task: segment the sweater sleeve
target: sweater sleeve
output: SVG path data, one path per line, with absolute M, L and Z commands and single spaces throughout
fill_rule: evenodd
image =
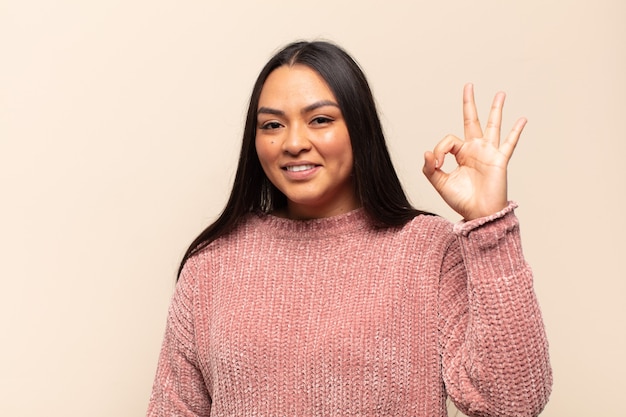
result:
M 501 212 L 489 217 L 455 225 L 454 231 L 455 237 L 449 247 L 443 263 L 439 298 L 440 312 L 439 316 L 440 344 L 444 381 L 448 394 L 460 410 L 469 416 L 537 416 L 546 404 L 551 390 L 552 376 L 548 355 L 548 346 L 541 315 L 533 287 L 532 271 L 523 258 L 518 220 L 513 213 L 516 204 L 512 203 Z
M 204 379 L 198 364 L 194 326 L 193 313 L 194 291 L 196 290 L 193 258 L 186 263 L 176 287 L 170 306 L 167 320 L 165 333 L 147 413 L 147 417 L 164 417 L 177 416 L 192 417 L 209 416 L 211 403 Z

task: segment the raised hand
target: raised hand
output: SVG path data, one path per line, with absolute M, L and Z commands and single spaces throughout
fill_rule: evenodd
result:
M 424 174 L 450 207 L 462 216 L 466 221 L 490 215 L 499 211 L 507 206 L 507 166 L 519 139 L 527 120 L 523 118 L 518 119 L 507 137 L 501 142 L 500 137 L 501 129 L 502 111 L 506 93 L 500 92 L 494 96 L 484 134 L 479 121 L 474 98 L 473 84 L 468 84 L 464 86 L 463 97 L 464 140 L 452 135 L 448 135 L 438 143 L 432 151 L 427 151 L 424 156 L 425 162 L 423 169 Z M 457 167 L 448 173 L 441 169 L 445 156 L 449 153 L 455 156 Z

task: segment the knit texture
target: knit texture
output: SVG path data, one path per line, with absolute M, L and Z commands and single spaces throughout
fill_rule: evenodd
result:
M 504 211 L 490 217 L 456 225 L 436 216 L 419 216 L 401 228 L 382 229 L 374 227 L 362 209 L 331 218 L 296 221 L 265 215 L 250 215 L 235 231 L 217 240 L 186 263 L 172 299 L 162 349 L 147 416 L 445 416 L 448 395 L 467 416 L 530 416 L 539 414 L 546 403 L 553 384 L 543 323 L 532 285 L 532 273 L 522 254 L 518 222 L 511 203 Z

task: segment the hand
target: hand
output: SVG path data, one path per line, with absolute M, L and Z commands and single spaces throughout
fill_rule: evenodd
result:
M 473 84 L 466 84 L 463 93 L 464 140 L 449 134 L 436 145 L 433 151 L 427 151 L 424 156 L 425 162 L 423 169 L 424 174 L 450 207 L 463 216 L 466 221 L 494 214 L 507 206 L 507 166 L 527 120 L 523 118 L 519 118 L 502 144 L 500 138 L 502 111 L 506 93 L 500 92 L 495 95 L 484 133 L 480 125 L 474 99 Z M 452 172 L 444 172 L 441 168 L 447 153 L 453 154 L 458 165 Z

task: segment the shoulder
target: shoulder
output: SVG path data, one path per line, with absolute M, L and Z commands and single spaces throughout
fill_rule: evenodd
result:
M 435 259 L 443 258 L 451 246 L 455 244 L 456 238 L 453 232 L 453 224 L 448 220 L 440 216 L 428 215 L 418 215 L 401 226 L 383 227 L 375 227 L 371 229 L 369 239 L 377 242 L 377 244 L 395 248 L 398 253 L 402 253 L 409 257 L 421 257 L 425 256 L 429 259 Z
M 239 247 L 247 245 L 251 245 L 258 240 L 258 236 L 265 234 L 271 235 L 271 231 L 265 225 L 259 215 L 253 214 L 248 214 L 241 219 L 233 229 L 225 233 L 214 240 L 189 258 L 185 263 L 181 271 L 181 280 L 186 276 L 201 277 L 209 275 L 213 269 L 217 268 L 225 259 L 239 252 Z
M 454 239 L 454 224 L 445 218 L 435 215 L 418 215 L 410 221 L 402 228 L 401 232 L 414 238 L 427 240 L 432 242 L 439 241 L 449 241 Z
M 451 233 L 453 229 L 453 223 L 447 219 L 438 215 L 421 214 L 413 218 L 408 224 L 413 228 L 424 228 L 436 230 L 446 233 Z

